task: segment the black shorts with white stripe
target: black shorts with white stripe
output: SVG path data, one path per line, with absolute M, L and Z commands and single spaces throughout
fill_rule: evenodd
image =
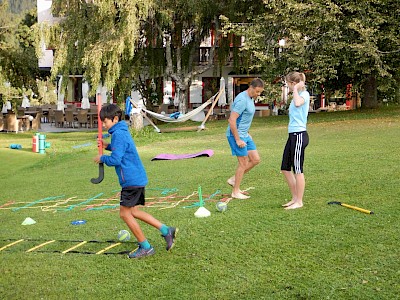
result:
M 284 150 L 282 161 L 281 170 L 291 171 L 292 169 L 295 174 L 299 174 L 303 173 L 303 165 L 305 153 L 305 149 L 309 142 L 309 137 L 307 131 L 298 132 L 290 133 Z

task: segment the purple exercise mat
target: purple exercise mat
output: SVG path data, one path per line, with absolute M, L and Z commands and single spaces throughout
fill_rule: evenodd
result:
M 176 160 L 192 158 L 204 156 L 210 157 L 214 154 L 213 150 L 209 149 L 196 153 L 192 154 L 177 154 L 179 155 L 163 153 L 158 155 L 151 159 L 151 161 L 156 160 Z

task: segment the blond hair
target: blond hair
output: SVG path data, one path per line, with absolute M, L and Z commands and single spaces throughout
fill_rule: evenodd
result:
M 298 83 L 301 81 L 306 81 L 306 78 L 304 73 L 301 73 L 299 72 L 294 71 L 289 73 L 285 76 L 285 80 L 289 82 L 293 82 Z

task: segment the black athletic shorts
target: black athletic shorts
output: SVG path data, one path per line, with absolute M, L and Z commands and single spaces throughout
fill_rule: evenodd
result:
M 284 150 L 282 161 L 281 170 L 291 171 L 292 169 L 295 174 L 299 174 L 303 173 L 303 166 L 305 150 L 309 142 L 309 137 L 307 131 L 300 132 L 290 133 Z
M 120 205 L 122 206 L 129 207 L 133 207 L 139 205 L 144 205 L 145 203 L 145 187 L 138 187 L 132 186 L 134 187 L 126 187 L 122 188 L 120 196 Z

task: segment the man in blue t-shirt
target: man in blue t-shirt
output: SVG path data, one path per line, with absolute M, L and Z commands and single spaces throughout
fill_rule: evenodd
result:
M 257 78 L 250 83 L 249 88 L 236 96 L 231 108 L 231 113 L 228 122 L 229 124 L 226 133 L 227 138 L 231 149 L 232 155 L 236 156 L 238 160 L 238 165 L 234 176 L 230 177 L 226 182 L 233 187 L 231 197 L 239 199 L 246 199 L 250 197 L 240 190 L 240 184 L 244 175 L 260 162 L 260 158 L 255 144 L 250 136 L 249 131 L 255 112 L 255 107 L 254 100 L 264 91 L 264 83 L 261 79 Z

